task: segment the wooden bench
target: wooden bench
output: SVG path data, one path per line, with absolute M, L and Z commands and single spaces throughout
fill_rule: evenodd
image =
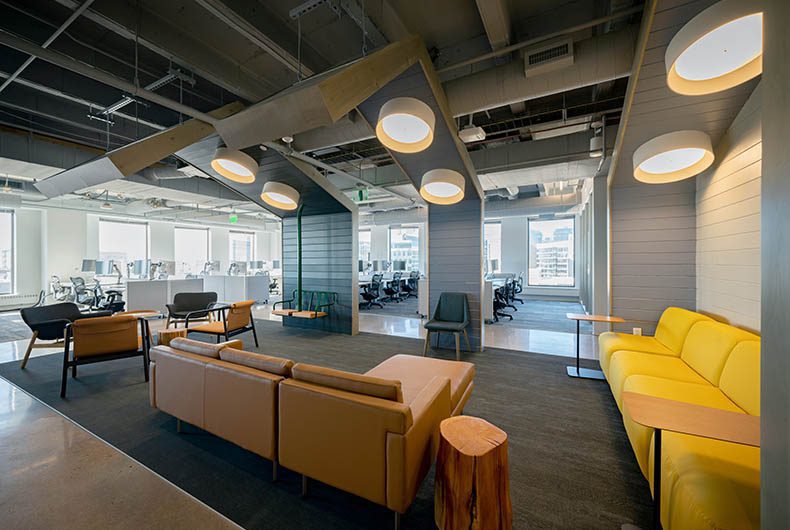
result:
M 291 299 L 277 302 L 273 306 L 272 314 L 287 317 L 311 319 L 328 317 L 332 308 L 337 302 L 338 296 L 337 292 L 323 291 L 302 290 L 302 309 L 298 311 L 297 304 L 297 290 L 293 290 Z M 276 308 L 279 303 L 280 309 Z

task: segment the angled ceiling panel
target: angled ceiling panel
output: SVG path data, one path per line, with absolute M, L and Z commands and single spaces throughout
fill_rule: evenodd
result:
M 282 182 L 296 189 L 300 194 L 301 201 L 304 205 L 303 216 L 318 215 L 351 211 L 355 207 L 344 197 L 339 197 L 327 179 L 316 172 L 311 173 L 293 163 L 285 156 L 272 149 L 263 152 L 255 146 L 244 151 L 259 162 L 259 169 L 255 183 L 243 184 L 230 181 L 217 173 L 210 167 L 216 147 L 222 144 L 222 139 L 217 135 L 213 135 L 175 153 L 183 161 L 201 170 L 214 179 L 279 217 L 291 217 L 296 215 L 296 211 L 284 211 L 271 207 L 260 198 L 260 193 L 265 182 L 269 181 Z
M 118 179 L 124 176 L 108 157 L 101 157 L 64 171 L 35 183 L 36 188 L 49 199 L 82 189 Z

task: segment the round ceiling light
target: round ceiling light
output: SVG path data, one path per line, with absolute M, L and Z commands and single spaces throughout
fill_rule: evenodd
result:
M 686 95 L 700 95 L 718 92 L 736 86 L 762 73 L 762 3 L 750 0 L 722 0 L 701 12 L 693 18 L 674 36 L 666 50 L 665 58 L 668 86 L 675 92 Z
M 212 169 L 224 177 L 232 181 L 239 183 L 246 184 L 254 182 L 259 168 L 258 164 L 252 157 L 241 151 L 227 148 L 228 147 L 218 147 L 211 163 Z
M 376 135 L 384 146 L 394 151 L 402 153 L 414 153 L 422 151 L 431 145 L 434 133 L 435 117 L 430 107 L 418 99 L 407 97 L 399 97 L 387 101 L 380 109 L 378 122 L 376 128 Z
M 633 154 L 634 178 L 639 181 L 650 184 L 657 184 L 674 182 L 695 176 L 709 167 L 715 161 L 710 138 L 706 133 L 699 131 L 687 130 L 673 132 L 656 137 L 641 145 Z
M 464 196 L 465 184 L 465 180 L 464 176 L 455 171 L 447 169 L 434 169 L 424 174 L 421 181 L 420 195 L 428 202 L 440 205 L 447 205 L 454 204 L 462 200 Z
M 269 205 L 282 210 L 294 210 L 297 208 L 300 196 L 299 192 L 289 185 L 279 182 L 274 182 L 270 181 L 265 183 L 260 196 L 262 200 Z

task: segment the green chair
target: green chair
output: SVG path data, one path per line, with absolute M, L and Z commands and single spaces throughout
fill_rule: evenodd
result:
M 437 348 L 439 344 L 440 332 L 451 333 L 455 334 L 456 359 L 460 361 L 460 334 L 464 335 L 469 351 L 473 351 L 468 337 L 467 329 L 470 324 L 470 313 L 468 299 L 466 293 L 456 293 L 449 292 L 441 294 L 432 319 L 425 323 L 426 335 L 423 356 L 427 354 L 429 348 L 431 332 L 437 332 Z

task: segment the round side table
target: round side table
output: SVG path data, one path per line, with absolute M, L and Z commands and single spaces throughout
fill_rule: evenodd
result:
M 435 523 L 440 530 L 508 530 L 512 528 L 512 509 L 509 487 L 508 451 L 507 434 L 497 427 L 482 419 L 469 416 L 457 416 L 443 420 L 440 425 L 440 438 L 435 477 Z

